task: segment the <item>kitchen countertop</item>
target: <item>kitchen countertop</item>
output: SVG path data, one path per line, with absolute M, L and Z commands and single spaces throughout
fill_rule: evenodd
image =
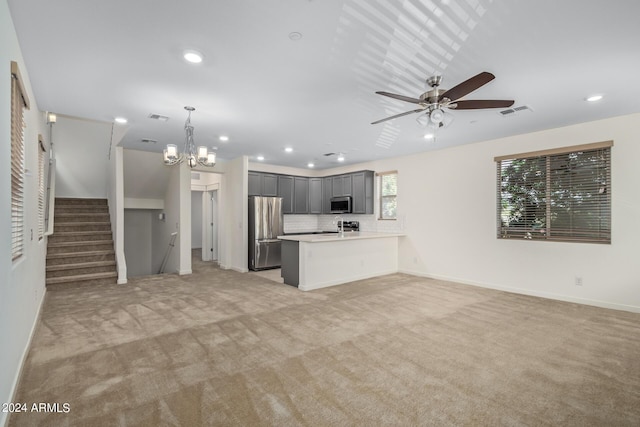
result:
M 339 233 L 313 234 L 290 235 L 278 236 L 278 239 L 285 240 L 314 243 L 339 241 L 378 238 L 395 237 L 405 236 L 404 234 L 398 233 L 373 232 L 353 231 L 345 231 L 343 236 Z

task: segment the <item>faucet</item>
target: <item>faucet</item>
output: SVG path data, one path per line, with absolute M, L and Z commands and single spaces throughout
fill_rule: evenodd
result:
M 338 230 L 341 234 L 341 237 L 344 237 L 344 221 L 342 217 L 340 216 L 336 216 L 334 219 L 334 223 L 337 224 L 338 228 Z

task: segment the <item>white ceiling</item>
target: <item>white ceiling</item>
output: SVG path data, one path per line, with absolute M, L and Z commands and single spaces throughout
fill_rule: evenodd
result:
M 73 0 L 8 0 L 38 105 L 43 110 L 90 119 L 112 121 L 117 116 L 127 117 L 129 129 L 121 145 L 127 148 L 160 152 L 166 143 L 183 143 L 186 104 L 197 108 L 192 117 L 196 143 L 218 148 L 219 158 L 263 155 L 267 163 L 301 168 L 314 160 L 318 169 L 337 166 L 336 156 L 324 157 L 327 152 L 343 152 L 349 164 L 502 137 L 640 111 L 640 24 L 640 0 L 342 0 L 134 0 L 83 1 Z M 415 105 L 376 95 L 374 91 L 387 91 L 416 97 L 426 90 L 425 78 L 435 73 L 443 74 L 442 88 L 449 88 L 485 70 L 495 74 L 497 78 L 464 99 L 515 99 L 514 107 L 525 105 L 532 109 L 503 118 L 498 110 L 453 111 L 456 120 L 447 128 L 438 131 L 435 142 L 423 139 L 425 132 L 411 115 L 373 126 L 371 121 L 414 109 Z M 184 49 L 195 49 L 206 55 L 203 63 L 194 66 L 181 59 Z M 586 103 L 584 98 L 597 92 L 606 96 L 598 103 Z M 146 118 L 151 112 L 171 117 L 166 123 Z M 297 42 L 287 36 L 293 31 L 303 34 Z M 284 146 L 293 146 L 294 153 L 283 153 Z M 229 142 L 217 141 L 222 134 L 230 136 Z M 157 144 L 140 142 L 144 138 L 157 140 Z

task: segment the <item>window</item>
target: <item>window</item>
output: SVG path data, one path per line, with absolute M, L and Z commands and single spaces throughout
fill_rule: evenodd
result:
M 380 203 L 380 219 L 396 219 L 397 213 L 397 171 L 389 172 L 379 173 L 380 179 L 380 183 L 379 187 L 380 191 L 379 197 Z
M 44 237 L 45 229 L 45 157 L 46 151 L 42 137 L 40 134 L 38 137 L 38 237 L 40 241 Z
M 12 247 L 12 260 L 19 258 L 23 253 L 24 219 L 24 108 L 29 109 L 29 103 L 18 68 L 17 63 L 12 61 L 11 64 L 11 187 Z
M 610 154 L 613 141 L 604 142 L 544 151 L 507 156 L 497 157 L 497 238 L 518 238 L 534 240 L 575 241 L 580 242 L 611 243 L 611 167 Z

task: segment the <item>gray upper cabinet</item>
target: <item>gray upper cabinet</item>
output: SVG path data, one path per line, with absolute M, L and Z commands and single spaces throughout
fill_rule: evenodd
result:
M 352 214 L 374 214 L 374 208 L 373 203 L 374 171 L 362 171 L 346 174 L 317 178 L 283 175 L 250 171 L 248 175 L 248 196 L 277 196 L 283 198 L 282 210 L 284 214 L 330 214 L 330 201 L 332 197 L 352 196 Z
M 303 177 L 294 177 L 294 214 L 305 214 L 309 213 L 309 178 Z
M 294 213 L 294 178 L 291 176 L 286 176 L 280 175 L 277 177 L 278 181 L 278 196 L 283 198 L 282 207 L 283 214 L 290 214 Z
M 332 177 L 332 197 L 348 196 L 352 196 L 352 179 L 351 175 L 340 175 Z
M 309 214 L 319 214 L 323 213 L 323 178 L 309 178 Z
M 324 177 L 323 180 L 323 185 L 322 208 L 322 214 L 331 214 L 330 200 L 332 196 L 332 177 Z
M 248 172 L 248 196 L 258 196 L 262 195 L 262 189 L 261 174 L 256 172 Z
M 269 196 L 274 197 L 278 195 L 277 185 L 278 181 L 277 179 L 277 175 L 273 174 L 266 174 L 262 173 L 262 196 Z
M 355 214 L 373 214 L 373 191 L 374 175 L 373 171 L 364 171 L 355 173 L 351 174 L 352 182 L 352 212 Z
M 248 172 L 248 196 L 277 196 L 278 193 L 277 188 L 277 175 L 257 172 Z

